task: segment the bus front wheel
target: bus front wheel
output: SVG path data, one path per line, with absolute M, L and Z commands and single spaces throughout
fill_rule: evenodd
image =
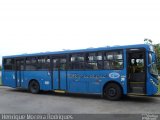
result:
M 29 91 L 34 94 L 38 94 L 40 90 L 40 87 L 38 82 L 34 80 L 30 82 L 29 87 Z
M 122 96 L 122 90 L 120 86 L 121 85 L 119 85 L 115 83 L 110 83 L 106 85 L 103 92 L 104 98 L 111 100 L 119 100 Z

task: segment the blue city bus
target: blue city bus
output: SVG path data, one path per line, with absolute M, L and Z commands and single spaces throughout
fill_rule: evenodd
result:
M 8 56 L 3 56 L 2 75 L 2 84 L 9 87 L 18 88 L 28 89 L 30 92 L 35 94 L 41 91 L 51 91 L 67 93 L 95 94 L 101 95 L 110 100 L 116 100 L 120 99 L 123 95 L 144 95 L 149 96 L 153 95 L 157 93 L 158 79 L 158 74 L 156 66 L 156 56 L 154 51 L 153 46 L 146 44 L 141 44 L 137 45 L 133 45 L 119 46 L 107 47 L 93 48 L 77 50 L 70 50 L 54 52 L 48 52 L 32 54 L 27 54 Z

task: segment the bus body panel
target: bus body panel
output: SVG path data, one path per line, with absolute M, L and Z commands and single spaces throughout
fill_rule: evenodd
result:
M 151 96 L 152 95 L 156 94 L 158 91 L 158 89 L 157 84 L 154 83 L 157 83 L 153 81 L 156 81 L 154 77 L 153 77 L 149 74 L 148 73 L 147 83 L 146 81 L 147 91 L 147 95 Z
M 61 71 L 55 70 L 57 71 L 53 71 L 53 89 L 56 90 L 67 90 L 67 82 L 66 71 Z
M 54 90 L 58 90 L 59 88 L 59 72 L 57 71 L 53 71 L 53 88 Z
M 15 76 L 15 71 L 3 71 L 2 74 L 2 84 L 5 86 L 7 86 L 15 88 L 17 87 L 16 82 L 17 84 Z
M 17 87 L 22 87 L 22 88 L 26 86 L 23 84 L 24 78 L 24 71 L 16 71 L 16 77 L 17 83 Z
M 81 79 L 79 75 L 81 75 L 83 72 L 83 76 L 84 75 L 83 71 L 68 71 L 67 77 L 68 85 L 68 92 L 75 93 L 87 93 L 88 89 L 88 80 L 84 79 L 86 78 L 82 79 Z
M 103 94 L 103 89 L 104 85 L 108 82 L 115 82 L 120 84 L 123 89 L 124 94 L 128 93 L 127 92 L 126 82 L 126 78 L 125 71 L 121 70 L 109 70 L 111 71 L 103 70 L 96 70 L 94 71 L 68 71 L 67 77 L 68 83 L 68 92 L 79 93 L 84 93 L 99 94 Z
M 47 72 L 49 71 L 24 71 L 24 81 L 22 83 L 22 87 L 24 88 L 28 88 L 29 82 L 32 80 L 37 80 L 40 85 L 40 90 L 51 90 L 52 88 L 51 84 L 52 85 L 51 77 L 49 73 Z
M 60 89 L 63 90 L 67 90 L 67 72 L 65 71 L 60 71 Z
M 158 91 L 158 80 L 153 77 L 149 71 L 149 67 L 146 67 L 147 71 L 146 78 L 146 94 L 149 96 L 156 94 Z M 146 64 L 149 65 L 149 58 L 148 60 L 149 56 L 148 53 L 149 55 L 149 51 L 146 50 Z

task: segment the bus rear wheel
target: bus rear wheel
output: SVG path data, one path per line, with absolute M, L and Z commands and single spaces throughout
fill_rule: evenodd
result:
M 104 89 L 103 94 L 104 98 L 108 99 L 109 100 L 119 100 L 122 96 L 122 90 L 120 86 L 121 85 L 119 85 L 115 83 L 110 83 L 107 85 L 106 86 Z
M 40 87 L 38 82 L 34 80 L 35 81 L 31 81 L 29 85 L 29 91 L 34 94 L 38 94 L 40 91 Z

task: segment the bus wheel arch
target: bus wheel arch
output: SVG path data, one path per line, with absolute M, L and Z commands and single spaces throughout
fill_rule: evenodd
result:
M 39 80 L 33 79 L 32 78 L 29 82 L 28 86 L 28 90 L 32 93 L 34 94 L 38 94 L 40 91 L 40 85 L 38 81 Z
M 122 96 L 123 92 L 123 88 L 122 88 L 121 84 L 115 81 L 110 81 L 106 83 L 105 83 L 103 87 L 103 97 L 110 100 L 119 100 Z

